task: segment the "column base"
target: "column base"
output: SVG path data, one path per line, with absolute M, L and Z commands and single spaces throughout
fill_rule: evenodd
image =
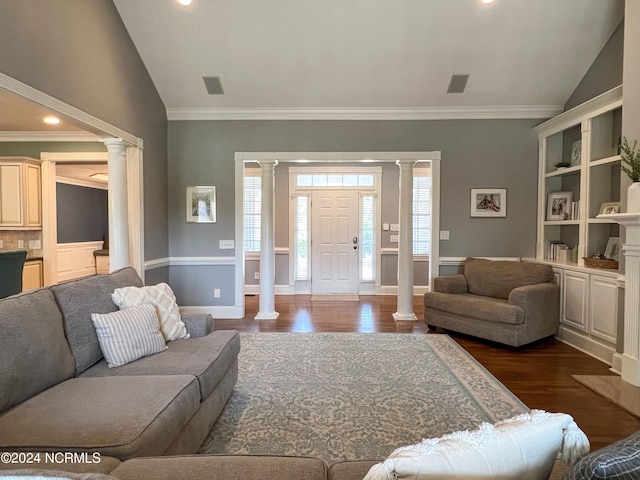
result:
M 630 356 L 626 354 L 622 354 L 622 380 L 623 380 L 635 386 L 640 386 L 639 363 L 639 359 Z
M 396 312 L 392 314 L 393 319 L 396 321 L 416 321 L 418 320 L 417 316 L 413 313 L 407 314 L 402 314 L 398 312 Z
M 278 318 L 279 314 L 279 312 L 269 312 L 271 313 L 257 312 L 259 313 L 255 316 L 254 320 L 274 320 Z

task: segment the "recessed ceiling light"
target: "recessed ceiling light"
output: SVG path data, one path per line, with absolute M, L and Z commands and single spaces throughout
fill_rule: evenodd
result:
M 494 0 L 483 0 L 481 1 L 485 4 L 490 4 L 494 2 Z
M 191 5 L 192 1 L 193 0 L 178 0 L 178 4 L 179 3 L 184 6 L 188 6 Z
M 56 125 L 60 124 L 60 120 L 58 117 L 52 116 L 46 116 L 43 121 L 47 124 L 52 125 Z

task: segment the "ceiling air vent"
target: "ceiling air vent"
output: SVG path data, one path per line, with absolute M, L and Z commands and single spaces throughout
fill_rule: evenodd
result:
M 209 95 L 220 95 L 224 94 L 224 90 L 223 90 L 221 82 L 220 77 L 216 76 L 214 77 L 203 77 L 204 82 L 206 88 Z
M 449 85 L 446 93 L 463 93 L 465 89 L 470 75 L 468 74 L 455 74 L 451 76 Z

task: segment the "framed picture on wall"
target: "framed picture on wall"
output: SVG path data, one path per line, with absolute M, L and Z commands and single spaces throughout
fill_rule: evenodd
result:
M 547 211 L 546 220 L 550 221 L 571 220 L 571 211 L 573 199 L 573 192 L 569 191 L 565 191 L 561 192 L 553 192 L 548 194 Z
M 186 210 L 187 222 L 198 223 L 216 223 L 216 191 L 215 186 L 191 186 L 186 188 Z
M 472 188 L 470 194 L 470 217 L 506 217 L 506 195 L 507 189 L 503 188 Z

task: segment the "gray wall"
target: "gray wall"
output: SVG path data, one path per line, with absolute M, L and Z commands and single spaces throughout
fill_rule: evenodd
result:
M 0 68 L 3 73 L 143 139 L 144 143 L 144 191 L 145 259 L 165 258 L 168 252 L 167 217 L 167 174 L 166 163 L 167 129 L 166 110 L 111 0 L 0 0 Z
M 583 78 L 565 104 L 565 110 L 570 109 L 582 103 L 623 83 L 623 61 L 624 39 L 624 21 L 618 27 L 601 51 Z
M 108 233 L 108 194 L 107 190 L 60 183 L 56 183 L 57 217 L 57 243 L 73 243 L 78 242 L 101 241 Z
M 218 249 L 218 240 L 235 238 L 235 190 L 234 153 L 240 151 L 441 151 L 441 229 L 450 231 L 450 240 L 440 242 L 441 257 L 478 256 L 533 256 L 535 251 L 537 191 L 537 138 L 531 127 L 541 122 L 532 120 L 445 120 L 437 121 L 169 121 L 169 232 L 171 256 L 232 256 L 234 251 Z M 193 270 L 206 271 L 202 276 L 208 281 L 189 287 L 200 291 L 195 305 L 233 305 L 233 272 L 225 267 L 199 266 L 195 267 L 171 267 L 171 286 L 179 290 L 179 285 Z M 190 185 L 215 185 L 217 189 L 218 221 L 214 224 L 187 224 L 185 220 L 185 188 Z M 507 218 L 469 218 L 470 189 L 474 187 L 494 187 L 507 188 Z M 220 281 L 224 284 L 223 297 L 229 291 L 226 304 L 211 299 L 211 283 Z M 383 197 L 383 216 L 397 215 L 397 193 L 390 198 Z M 278 233 L 276 246 L 286 246 L 286 235 Z M 389 184 L 398 182 L 389 177 Z

